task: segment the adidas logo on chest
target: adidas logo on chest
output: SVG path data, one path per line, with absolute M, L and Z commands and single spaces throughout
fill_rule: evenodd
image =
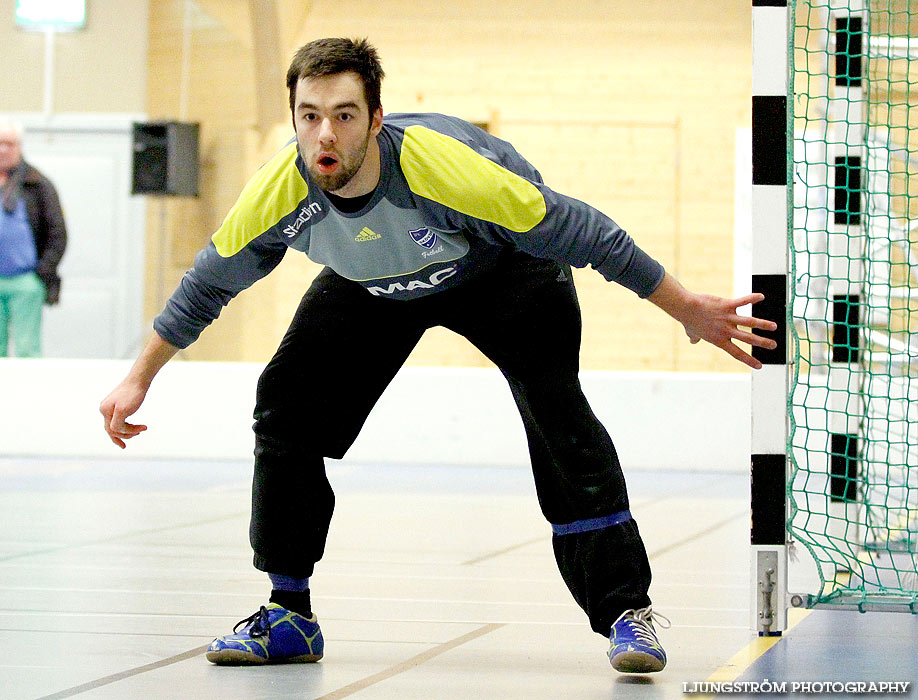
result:
M 383 237 L 368 227 L 364 227 L 360 232 L 354 239 L 357 243 L 367 242 L 380 239 Z

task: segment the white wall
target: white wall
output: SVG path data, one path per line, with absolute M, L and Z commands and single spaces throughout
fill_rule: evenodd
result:
M 21 114 L 16 117 L 24 123 L 23 156 L 52 180 L 60 196 L 68 233 L 67 248 L 58 271 L 62 278 L 61 300 L 59 305 L 44 308 L 42 346 L 43 356 L 58 358 L 116 358 L 133 356 L 146 333 L 143 321 L 143 305 L 145 246 L 145 197 L 131 195 L 133 121 L 142 120 L 141 114 L 82 114 L 60 115 L 47 119 L 37 114 Z
M 247 363 L 172 362 L 162 370 L 136 419 L 150 429 L 130 442 L 124 453 L 107 440 L 97 404 L 127 372 L 130 362 L 107 360 L 10 359 L 0 360 L 0 456 L 49 456 L 154 458 L 249 459 L 252 451 L 251 418 L 255 386 L 262 365 Z M 584 372 L 582 384 L 594 410 L 612 434 L 625 469 L 748 471 L 749 458 L 749 374 L 632 373 Z M 473 464 L 523 466 L 529 465 L 522 426 L 505 383 L 497 371 L 489 369 L 404 367 L 375 409 L 346 459 L 360 462 Z

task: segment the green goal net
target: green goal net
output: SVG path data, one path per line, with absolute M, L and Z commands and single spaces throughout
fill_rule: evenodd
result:
M 791 164 L 794 188 L 791 250 L 794 365 L 789 393 L 791 474 L 789 528 L 792 541 L 812 553 L 818 576 L 818 590 L 808 593 L 807 604 L 918 612 L 918 262 L 918 54 L 918 2 L 914 15 L 909 0 L 797 0 L 792 6 L 792 104 L 794 131 Z

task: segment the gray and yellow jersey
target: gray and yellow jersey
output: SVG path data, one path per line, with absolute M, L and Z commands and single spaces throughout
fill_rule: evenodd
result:
M 354 214 L 339 211 L 311 179 L 293 141 L 255 173 L 207 247 L 200 252 L 153 326 L 164 339 L 179 347 L 189 346 L 235 295 L 271 271 L 291 248 L 365 287 L 370 295 L 407 300 L 453 287 L 493 266 L 500 251 L 510 246 L 536 256 L 583 267 L 591 265 L 603 275 L 646 298 L 662 280 L 664 268 L 637 247 L 631 238 L 612 220 L 594 208 L 545 187 L 537 170 L 517 153 L 511 145 L 460 119 L 432 114 L 388 114 L 378 137 L 381 161 L 381 179 L 368 203 Z

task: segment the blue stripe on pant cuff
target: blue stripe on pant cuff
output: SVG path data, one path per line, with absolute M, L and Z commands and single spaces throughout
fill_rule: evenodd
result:
M 551 524 L 554 535 L 559 535 L 578 534 L 602 529 L 623 523 L 633 519 L 629 510 L 624 510 L 610 515 L 576 521 L 571 523 L 563 524 Z
M 299 579 L 281 574 L 267 573 L 270 579 L 274 590 L 292 592 L 301 592 L 309 589 L 309 578 Z

